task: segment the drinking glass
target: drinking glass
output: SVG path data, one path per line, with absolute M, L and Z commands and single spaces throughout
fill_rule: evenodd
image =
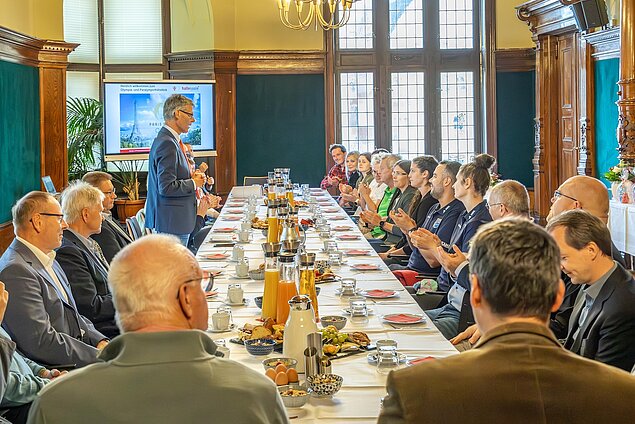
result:
M 363 296 L 354 296 L 350 298 L 349 303 L 350 312 L 351 316 L 367 316 L 368 312 L 366 300 Z
M 354 278 L 343 278 L 341 281 L 341 286 L 340 290 L 342 295 L 353 295 L 355 294 L 356 286 L 356 279 Z

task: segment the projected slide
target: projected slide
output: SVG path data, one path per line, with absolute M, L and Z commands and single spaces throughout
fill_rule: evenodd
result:
M 188 132 L 180 135 L 182 142 L 191 143 L 195 151 L 214 150 L 214 132 L 213 84 L 209 83 L 177 83 L 169 81 L 150 83 L 105 83 L 105 117 L 106 139 L 106 155 L 120 155 L 149 152 L 153 141 L 164 124 L 163 111 L 163 104 L 168 97 L 173 94 L 181 94 L 189 98 L 194 104 L 193 108 L 194 120 Z

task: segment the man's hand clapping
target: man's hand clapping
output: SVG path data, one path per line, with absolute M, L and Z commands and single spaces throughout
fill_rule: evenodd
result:
M 452 245 L 453 249 L 455 253 L 449 253 L 441 246 L 437 247 L 436 257 L 441 265 L 445 268 L 447 272 L 456 277 L 456 270 L 463 262 L 467 261 L 467 258 L 463 252 L 455 245 Z
M 413 228 L 417 227 L 416 221 L 409 216 L 403 209 L 399 208 L 397 212 L 393 211 L 390 211 L 389 214 L 390 217 L 396 225 L 400 228 L 403 233 L 407 233 L 407 231 Z
M 414 246 L 420 249 L 433 249 L 441 245 L 441 241 L 438 236 L 423 228 L 420 228 L 415 231 L 411 233 L 410 237 L 412 242 Z
M 197 188 L 198 188 L 202 187 L 205 183 L 206 181 L 206 177 L 204 173 L 199 171 L 200 170 L 196 170 L 191 177 L 195 184 Z
M 378 226 L 382 218 L 380 215 L 375 212 L 369 211 L 363 211 L 360 215 L 360 219 L 364 222 L 370 226 L 374 227 Z

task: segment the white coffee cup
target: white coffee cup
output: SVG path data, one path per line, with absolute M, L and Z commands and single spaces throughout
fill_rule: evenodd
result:
M 212 314 L 212 325 L 213 329 L 217 331 L 221 331 L 228 330 L 230 326 L 230 314 L 226 312 L 217 312 Z
M 249 262 L 247 258 L 241 258 L 243 259 L 239 260 L 235 267 L 236 276 L 242 278 L 246 278 L 249 274 Z
M 251 228 L 251 222 L 249 221 L 241 221 L 240 226 L 240 230 L 250 230 Z
M 230 285 L 228 289 L 228 299 L 230 303 L 235 304 L 241 303 L 243 301 L 243 297 L 244 293 L 242 288 L 241 288 L 239 284 L 234 284 L 236 285 Z

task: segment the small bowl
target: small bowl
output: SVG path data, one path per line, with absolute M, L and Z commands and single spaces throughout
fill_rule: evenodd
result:
M 288 384 L 290 385 L 279 386 L 278 389 L 279 392 L 283 401 L 284 406 L 288 408 L 300 408 L 305 405 L 308 400 L 309 396 L 309 392 L 306 386 L 297 384 Z M 306 393 L 304 395 L 294 396 L 285 395 L 283 394 L 289 390 L 302 390 Z
M 342 385 L 343 379 L 341 376 L 334 374 L 315 374 L 317 375 L 309 376 L 306 380 L 308 385 L 313 394 L 320 397 L 325 397 L 334 395 L 339 391 Z
M 256 305 L 259 309 L 262 309 L 263 296 L 258 296 L 254 298 L 254 301 Z
M 265 273 L 264 269 L 256 269 L 252 270 L 250 270 L 249 269 L 248 274 L 251 279 L 258 280 L 264 280 L 264 277 Z
M 323 328 L 332 325 L 338 330 L 342 330 L 345 326 L 347 322 L 347 318 L 344 316 L 331 315 L 327 316 L 320 317 L 320 322 Z
M 248 353 L 254 356 L 264 356 L 272 353 L 276 344 L 275 340 L 267 339 L 250 339 L 243 342 Z
M 269 358 L 262 361 L 262 364 L 265 369 L 266 370 L 270 368 L 275 368 L 278 364 L 283 364 L 288 368 L 286 369 L 292 368 L 296 368 L 297 360 L 293 358 L 283 357 L 275 357 L 273 358 Z

